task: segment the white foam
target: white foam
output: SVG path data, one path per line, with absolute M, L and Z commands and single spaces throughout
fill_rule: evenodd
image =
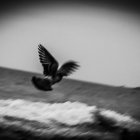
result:
M 34 120 L 45 123 L 48 123 L 54 120 L 58 122 L 63 123 L 70 125 L 74 125 L 87 122 L 94 122 L 94 118 L 92 113 L 96 111 L 97 110 L 95 106 L 87 106 L 86 104 L 78 102 L 74 102 L 56 103 L 53 104 L 41 102 L 34 102 L 23 100 L 17 99 L 19 100 L 0 100 L 0 116 L 6 116 L 4 115 L 10 116 L 27 119 L 30 120 Z
M 50 104 L 52 103 L 38 102 L 34 102 L 25 100 L 17 99 L 15 100 L 9 99 L 7 100 L 0 100 L 0 117 L 7 116 L 5 115 L 9 116 L 26 119 L 31 120 L 33 120 L 45 123 L 51 123 L 53 119 L 54 120 L 57 122 L 69 125 L 74 125 L 90 122 L 88 123 L 93 123 L 96 121 L 97 113 L 98 111 L 100 116 L 102 116 L 120 123 L 124 122 L 128 122 L 127 123 L 134 121 L 133 120 L 130 116 L 122 115 L 114 111 L 102 109 L 99 109 L 95 106 L 88 106 L 87 104 L 78 102 L 70 102 L 68 101 L 64 103 L 56 103 Z
M 114 111 L 110 110 L 102 110 L 100 113 L 100 115 L 107 117 L 109 119 L 111 119 L 118 122 L 131 122 L 134 120 L 129 116 L 125 115 L 121 115 L 118 113 Z

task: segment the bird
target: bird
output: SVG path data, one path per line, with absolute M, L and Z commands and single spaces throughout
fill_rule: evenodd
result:
M 71 60 L 64 63 L 59 67 L 59 63 L 58 62 L 53 56 L 43 45 L 39 44 L 38 47 L 38 51 L 40 63 L 42 64 L 43 68 L 43 73 L 44 77 L 39 77 L 33 76 L 31 81 L 32 81 L 33 84 L 37 89 L 45 91 L 49 91 L 53 90 L 52 85 L 53 85 L 59 82 L 63 79 L 63 77 L 69 76 L 71 74 L 81 66 L 78 63 L 78 62 Z

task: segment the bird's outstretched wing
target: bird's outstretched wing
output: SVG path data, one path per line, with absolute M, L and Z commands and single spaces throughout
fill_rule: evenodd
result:
M 73 61 L 69 61 L 65 63 L 60 67 L 60 68 L 57 73 L 63 76 L 68 76 L 77 69 L 78 69 L 79 65 L 78 66 L 77 62 Z
M 40 44 L 38 47 L 39 58 L 44 70 L 43 74 L 46 76 L 54 76 L 56 74 L 58 67 L 59 64 L 58 63 L 56 59 L 49 53 L 47 49 Z

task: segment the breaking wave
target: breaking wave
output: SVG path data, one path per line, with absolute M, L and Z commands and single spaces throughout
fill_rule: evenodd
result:
M 109 139 L 109 137 L 116 137 L 120 131 L 120 130 L 124 129 L 130 131 L 137 131 L 140 127 L 140 123 L 130 116 L 124 115 L 111 110 L 101 109 L 95 106 L 88 106 L 87 104 L 79 102 L 72 102 L 68 101 L 63 103 L 55 103 L 37 102 L 33 102 L 28 100 L 16 99 L 17 100 L 9 99 L 5 100 L 0 100 L 0 125 L 1 123 L 0 129 L 2 133 L 6 132 L 5 128 L 10 130 L 12 134 L 15 133 L 17 134 L 17 131 L 12 131 L 18 128 L 18 136 L 20 130 L 24 137 L 26 132 L 30 132 L 35 136 L 43 137 L 47 135 L 47 139 L 51 134 L 51 138 L 57 136 L 66 137 L 73 137 L 78 136 L 82 137 L 86 136 L 95 137 L 93 138 L 103 136 L 101 139 Z M 117 135 L 115 134 L 117 130 Z

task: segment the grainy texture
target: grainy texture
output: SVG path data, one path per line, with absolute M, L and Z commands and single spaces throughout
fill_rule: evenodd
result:
M 2 68 L 0 68 L 0 99 L 25 99 L 33 101 L 53 103 L 70 101 L 72 102 L 77 101 L 85 103 L 89 105 L 95 105 L 100 108 L 111 109 L 109 110 L 114 110 L 120 113 L 127 114 L 139 121 L 140 119 L 140 92 L 139 88 L 134 89 L 130 88 L 122 87 L 115 87 L 111 86 L 92 83 L 68 79 L 64 79 L 59 83 L 55 85 L 53 91 L 45 92 L 35 89 L 31 82 L 31 78 L 33 75 L 42 76 L 39 74 L 31 73 Z M 41 139 L 39 140 L 48 139 L 77 139 L 84 140 L 82 139 L 107 140 L 131 140 L 135 139 L 135 140 L 140 138 L 140 133 L 139 131 L 140 125 L 133 128 L 126 128 L 114 126 L 114 122 L 98 115 L 98 123 L 92 124 L 87 124 L 79 125 L 72 127 L 60 124 L 55 122 L 51 125 L 45 125 L 38 122 L 21 119 L 14 117 L 5 116 L 4 118 L 0 118 L 0 139 L 16 140 Z

